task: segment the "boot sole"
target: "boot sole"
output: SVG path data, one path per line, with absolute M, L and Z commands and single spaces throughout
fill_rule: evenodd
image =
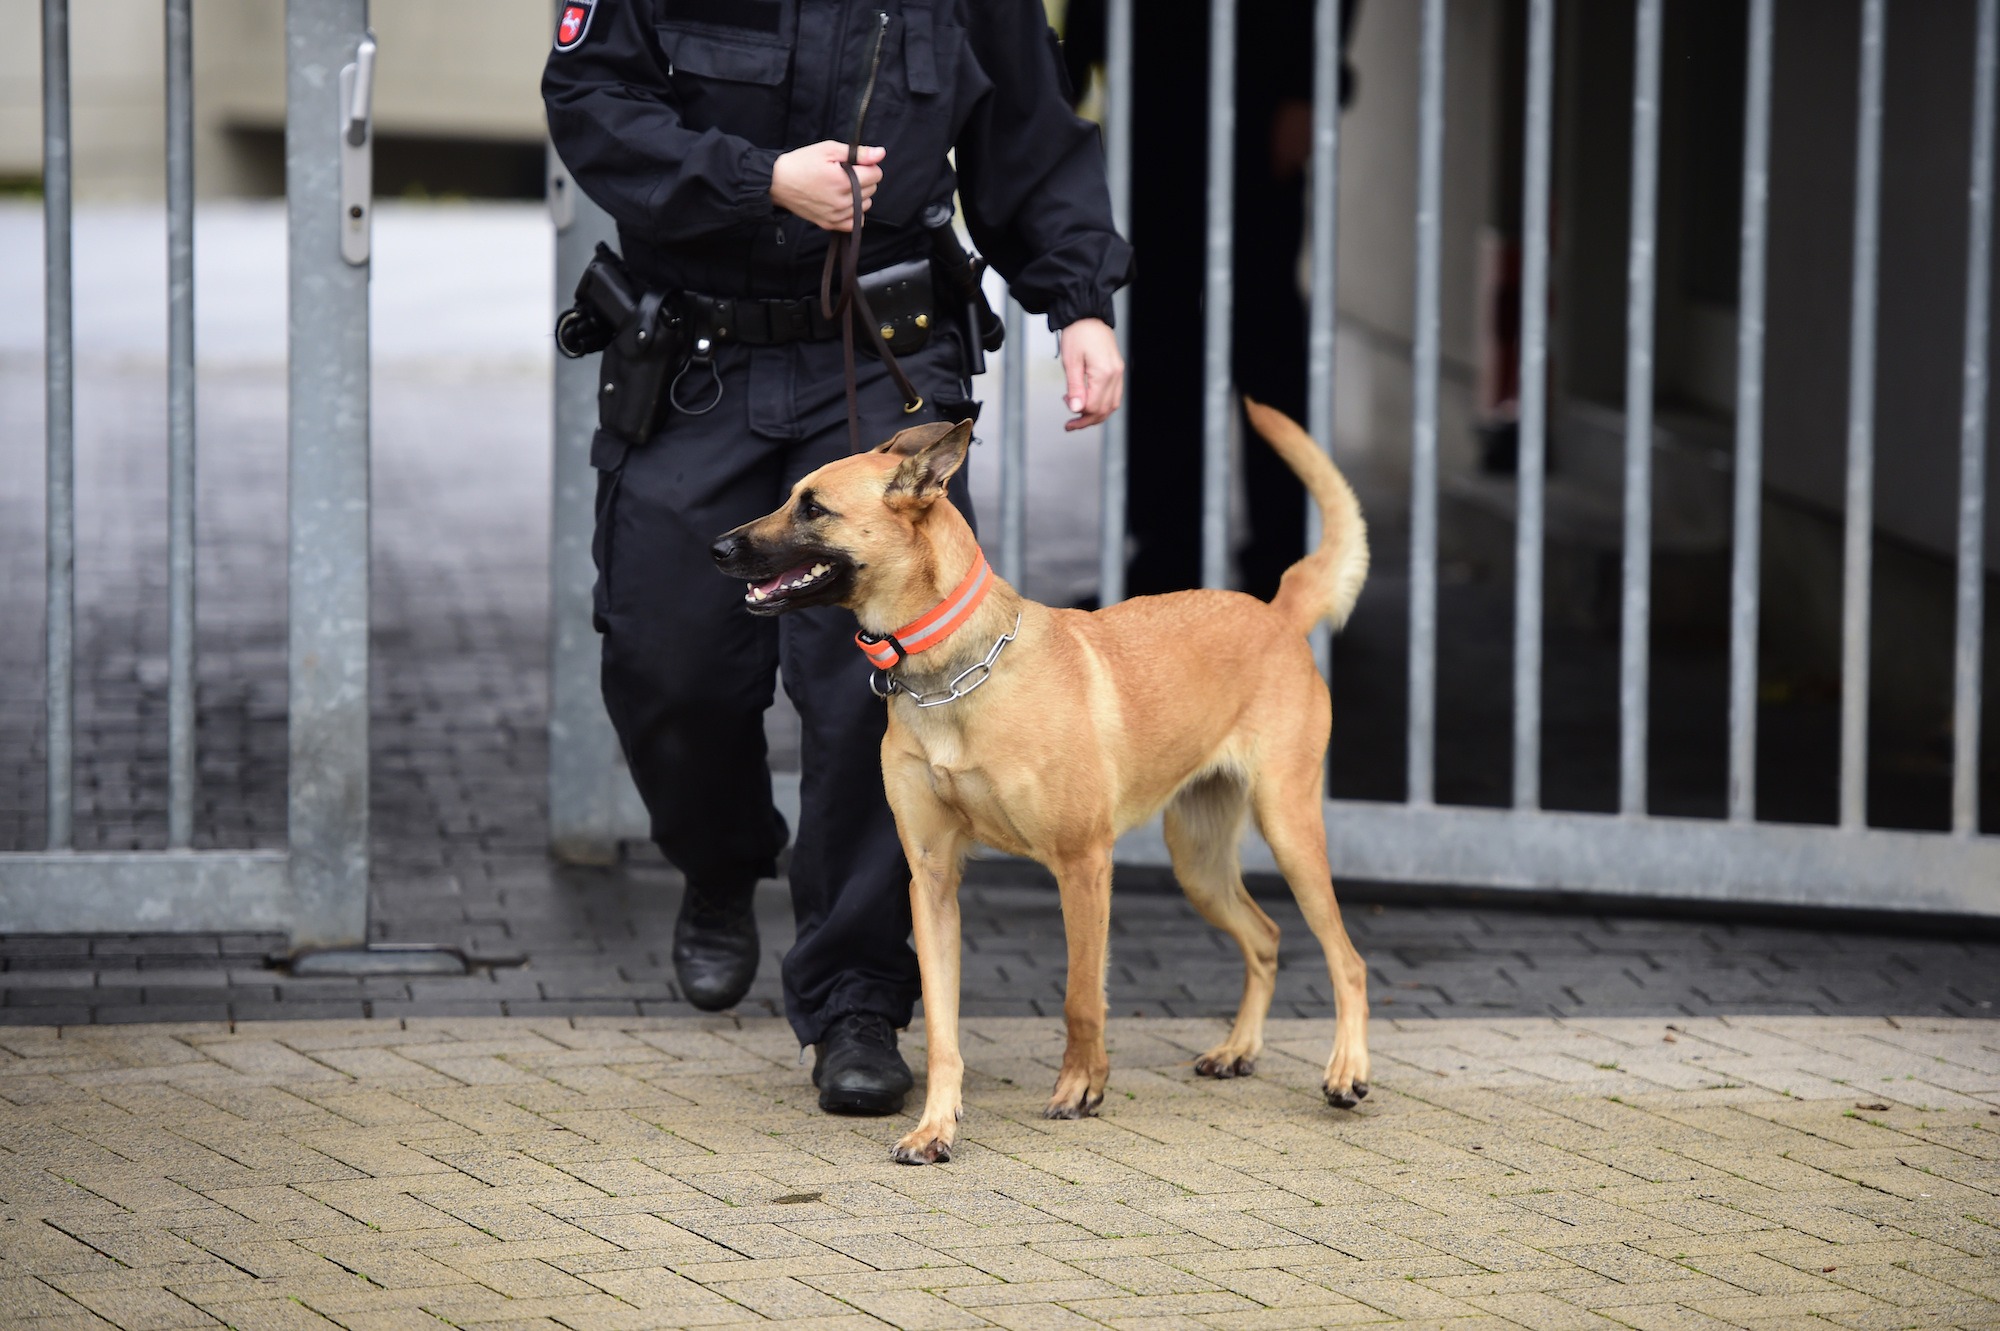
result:
M 682 985 L 682 991 L 687 1002 L 696 1009 L 706 1012 L 722 1012 L 736 1007 L 748 992 L 750 986 L 746 985 L 743 989 L 732 994 L 723 995 L 713 1001 L 707 997 L 699 997 L 691 993 Z
M 835 1090 L 821 1089 L 818 1099 L 821 1110 L 835 1114 L 880 1117 L 899 1113 L 905 1104 L 906 1093 L 874 1093 L 850 1090 Z

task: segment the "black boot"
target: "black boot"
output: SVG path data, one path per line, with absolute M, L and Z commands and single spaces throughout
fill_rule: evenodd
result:
M 722 886 L 688 882 L 675 926 L 672 954 L 676 977 L 683 995 L 695 1007 L 712 1012 L 732 1007 L 745 995 L 755 976 L 759 959 L 759 940 L 753 910 L 755 882 Z
M 874 1013 L 858 1012 L 837 1016 L 827 1027 L 817 1045 L 812 1081 L 819 1089 L 819 1105 L 826 1112 L 885 1116 L 899 1112 L 914 1081 L 910 1068 L 897 1051 L 896 1034 L 888 1019 Z

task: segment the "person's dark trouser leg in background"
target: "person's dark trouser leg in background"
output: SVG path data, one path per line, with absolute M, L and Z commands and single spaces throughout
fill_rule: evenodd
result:
M 1297 260 L 1303 240 L 1304 181 L 1271 181 L 1267 172 L 1239 169 L 1234 253 L 1233 372 L 1240 393 L 1279 410 L 1303 424 L 1307 414 L 1308 318 L 1297 282 Z M 1285 569 L 1302 557 L 1308 499 L 1302 484 L 1280 457 L 1251 430 L 1246 417 L 1240 420 L 1248 537 L 1239 551 L 1237 587 L 1265 601 L 1274 597 Z
M 743 609 L 741 586 L 717 574 L 707 548 L 722 532 L 774 510 L 798 477 L 849 452 L 838 343 L 763 349 L 721 348 L 722 400 L 705 416 L 674 415 L 647 446 L 623 450 L 600 441 L 597 610 L 604 629 L 604 696 L 663 853 L 713 904 L 723 924 L 745 915 L 755 879 L 773 876 L 783 836 L 771 800 L 762 722 L 781 657 L 786 688 L 802 716 L 802 808 L 790 870 L 799 937 L 784 966 L 787 1015 L 802 1043 L 821 1044 L 822 1104 L 865 1112 L 894 1112 L 910 1082 L 890 1028 L 907 1024 L 920 987 L 910 933 L 907 868 L 882 789 L 879 762 L 884 706 L 870 694 L 850 612 L 829 607 L 760 620 Z M 908 416 L 878 361 L 862 358 L 861 434 L 866 446 L 958 406 L 966 396 L 955 343 L 943 336 L 902 363 L 927 398 L 925 409 Z

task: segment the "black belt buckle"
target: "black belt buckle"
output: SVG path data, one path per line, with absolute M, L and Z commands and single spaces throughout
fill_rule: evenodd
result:
M 814 336 L 812 313 L 812 298 L 769 302 L 772 344 L 782 344 L 812 340 Z

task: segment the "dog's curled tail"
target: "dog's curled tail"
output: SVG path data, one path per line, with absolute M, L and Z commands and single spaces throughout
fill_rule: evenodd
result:
M 1286 571 L 1272 604 L 1304 633 L 1323 620 L 1337 631 L 1344 625 L 1364 584 L 1369 566 L 1366 524 L 1354 492 L 1331 460 L 1302 427 L 1281 412 L 1245 397 L 1244 406 L 1254 428 L 1301 478 L 1320 510 L 1323 532 L 1319 546 Z

